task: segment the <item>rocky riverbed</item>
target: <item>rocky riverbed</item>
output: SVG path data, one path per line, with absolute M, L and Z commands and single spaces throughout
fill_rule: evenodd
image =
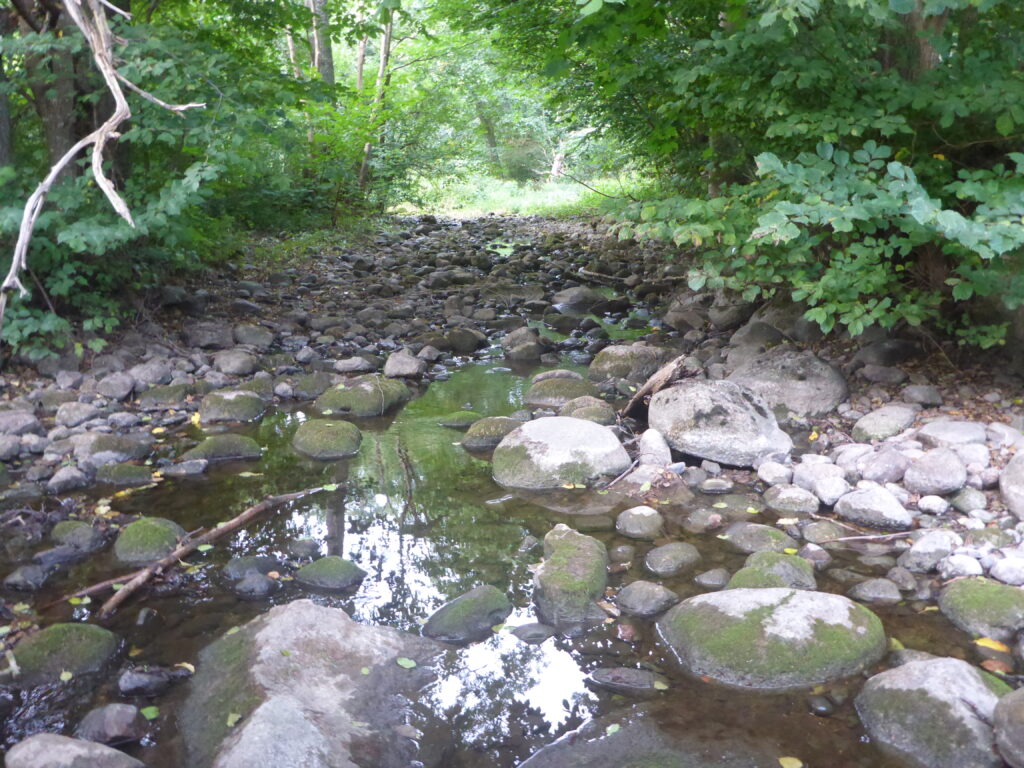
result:
M 281 272 L 242 263 L 199 288 L 166 286 L 155 318 L 86 363 L 66 356 L 5 376 L 1 426 L 4 638 L 9 650 L 0 691 L 7 766 L 244 766 L 267 760 L 284 765 L 406 766 L 734 765 L 739 766 L 1024 766 L 1024 708 L 1016 689 L 1024 663 L 1024 479 L 1021 382 L 996 365 L 959 371 L 908 333 L 823 341 L 797 308 L 685 290 L 685 265 L 663 247 L 618 242 L 590 223 L 509 219 L 445 222 L 426 217 L 357 247 L 319 253 Z M 325 490 L 283 506 L 160 575 L 104 622 L 97 611 L 130 574 L 266 496 L 312 487 Z M 667 363 L 676 379 L 623 417 L 620 409 Z M 106 579 L 109 586 L 84 597 L 67 596 Z

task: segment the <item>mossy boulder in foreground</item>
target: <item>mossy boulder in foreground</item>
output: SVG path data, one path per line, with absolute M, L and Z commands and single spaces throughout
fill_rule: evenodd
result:
M 13 652 L 20 671 L 17 684 L 28 687 L 57 681 L 64 671 L 76 675 L 100 671 L 118 650 L 118 638 L 110 631 L 96 625 L 81 623 L 58 623 L 45 628 L 19 642 Z
M 323 415 L 343 414 L 358 418 L 381 416 L 411 398 L 411 391 L 403 382 L 376 375 L 368 375 L 353 380 L 326 391 L 316 399 L 315 406 Z
M 311 458 L 323 460 L 333 460 L 351 457 L 358 453 L 362 438 L 360 430 L 350 422 L 335 420 L 318 419 L 302 423 L 292 439 L 292 447 L 298 452 Z
M 735 589 L 690 598 L 671 609 L 657 624 L 659 637 L 687 670 L 696 676 L 706 677 L 729 686 L 765 690 L 781 690 L 815 685 L 857 674 L 879 660 L 887 647 L 882 622 L 869 610 L 844 597 L 832 594 L 777 588 Z
M 117 560 L 130 565 L 146 565 L 165 556 L 174 549 L 185 532 L 177 523 L 163 518 L 142 518 L 123 528 L 115 542 L 114 549 Z
M 544 541 L 544 559 L 534 574 L 534 598 L 540 618 L 566 635 L 577 634 L 589 620 L 603 620 L 603 613 L 594 602 L 603 595 L 607 582 L 608 557 L 604 544 L 592 537 L 580 533 L 560 523 L 546 535 Z
M 950 658 L 935 658 L 910 662 L 876 675 L 869 679 L 855 701 L 858 714 L 872 739 L 882 750 L 898 757 L 907 765 L 922 768 L 998 768 L 1004 764 L 994 751 L 993 714 L 999 697 L 1010 690 L 1004 683 L 961 660 Z

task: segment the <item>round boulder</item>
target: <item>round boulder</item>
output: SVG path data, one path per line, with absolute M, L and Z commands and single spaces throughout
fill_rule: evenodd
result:
M 524 397 L 524 404 L 531 408 L 560 408 L 568 402 L 577 398 L 586 396 L 597 397 L 598 389 L 591 383 L 586 380 L 561 377 L 554 377 L 532 382 Z
M 582 484 L 601 476 L 618 475 L 630 466 L 630 458 L 614 434 L 607 428 L 589 421 L 567 417 L 547 417 L 524 423 L 503 438 L 493 454 L 493 474 L 495 481 L 506 487 L 525 489 L 545 489 L 556 488 L 566 484 Z
M 340 557 L 332 555 L 323 557 L 299 569 L 294 576 L 296 582 L 306 586 L 329 591 L 346 591 L 359 585 L 366 576 L 366 572 L 350 561 Z
M 688 380 L 676 386 L 660 391 L 652 398 L 649 409 L 649 425 L 663 434 L 672 448 L 680 452 L 730 465 L 750 467 L 760 457 L 767 454 L 787 454 L 792 448 L 792 439 L 779 428 L 774 416 L 764 401 L 748 389 L 730 381 Z
M 366 418 L 380 416 L 410 399 L 411 393 L 408 387 L 400 381 L 375 375 L 361 377 L 328 390 L 318 397 L 314 405 L 323 415 L 338 414 L 346 414 L 356 418 Z
M 744 386 L 758 395 L 772 408 L 779 408 L 797 415 L 814 417 L 828 414 L 848 397 L 848 388 L 845 378 L 836 367 L 811 353 L 787 344 L 770 349 L 745 362 L 729 376 L 728 380 Z
M 523 424 L 523 422 L 509 417 L 500 416 L 498 417 L 485 417 L 474 422 L 469 428 L 461 443 L 464 448 L 471 451 L 483 451 L 494 450 L 505 436 Z
M 686 669 L 696 676 L 706 677 L 729 686 L 765 690 L 781 690 L 815 685 L 857 674 L 880 659 L 886 650 L 886 639 L 881 622 L 871 611 L 839 595 L 777 588 L 763 589 L 735 589 L 693 597 L 672 608 L 657 624 L 658 635 Z
M 108 630 L 95 625 L 83 623 L 58 623 L 45 628 L 19 642 L 13 652 L 20 671 L 17 684 L 27 687 L 57 681 L 64 671 L 77 675 L 100 671 L 118 650 L 118 638 Z
M 430 616 L 423 628 L 423 635 L 442 641 L 460 644 L 465 644 L 485 639 L 493 633 L 495 626 L 503 623 L 512 610 L 512 606 L 505 593 L 491 585 L 481 585 L 443 605 Z
M 998 583 L 987 578 L 965 578 L 953 581 L 942 590 L 938 602 L 940 610 L 955 625 L 971 635 L 988 637 L 1003 641 L 1010 641 L 1024 626 L 1024 589 Z
M 114 549 L 117 560 L 130 565 L 145 565 L 160 559 L 168 554 L 174 549 L 185 532 L 177 523 L 163 518 L 147 517 L 135 521 L 122 529 L 115 542 Z
M 205 423 L 228 422 L 250 422 L 258 420 L 262 415 L 265 409 L 265 405 L 261 397 L 250 391 L 239 390 L 223 392 L 214 392 L 204 396 L 200 410 L 201 420 Z
M 314 459 L 325 460 L 334 460 L 346 458 L 356 455 L 360 447 L 362 436 L 359 428 L 349 422 L 323 419 L 316 419 L 302 423 L 293 437 L 292 446 L 297 452 Z

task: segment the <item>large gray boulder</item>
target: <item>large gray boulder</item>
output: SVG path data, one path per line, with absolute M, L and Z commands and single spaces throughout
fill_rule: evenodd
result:
M 639 343 L 630 345 L 612 345 L 604 348 L 596 355 L 588 370 L 588 375 L 591 380 L 600 382 L 612 378 L 619 378 L 637 382 L 643 382 L 664 365 L 676 357 L 676 353 L 672 350 Z
M 534 574 L 534 600 L 540 618 L 566 635 L 576 634 L 591 620 L 602 620 L 604 615 L 594 602 L 603 595 L 607 582 L 608 557 L 604 544 L 594 538 L 577 532 L 560 523 L 546 535 L 544 541 L 544 559 Z
M 848 388 L 845 378 L 836 367 L 807 351 L 788 345 L 783 345 L 771 349 L 743 363 L 727 379 L 744 386 L 758 395 L 771 407 L 800 416 L 822 416 L 828 414 L 848 397 Z
M 1003 584 L 984 578 L 963 578 L 951 582 L 940 593 L 938 604 L 941 611 L 951 622 L 965 632 L 977 637 L 988 637 L 1005 642 L 1010 640 L 1024 628 L 1024 589 Z
M 373 764 L 382 768 L 404 767 L 419 758 L 417 741 L 399 737 L 395 729 L 404 724 L 409 703 L 433 676 L 427 666 L 443 647 L 432 641 L 385 628 L 358 625 L 343 611 L 300 600 L 274 608 L 232 634 L 224 635 L 200 652 L 197 674 L 191 680 L 187 699 L 178 716 L 188 764 L 196 768 L 250 768 L 257 765 L 326 768 L 358 765 L 354 751 L 374 755 Z
M 884 751 L 896 756 L 909 766 L 917 768 L 999 768 L 1004 764 L 995 751 L 991 721 L 1000 694 L 1008 690 L 1005 685 L 981 673 L 968 663 L 954 658 L 937 658 L 910 662 L 876 675 L 869 679 L 855 701 L 857 711 L 871 738 Z
M 912 516 L 892 493 L 882 486 L 870 486 L 855 490 L 842 496 L 835 504 L 835 513 L 841 519 L 870 527 L 889 530 L 905 530 L 911 527 L 913 520 Z
M 963 461 L 953 450 L 946 448 L 937 448 L 927 451 L 911 463 L 904 474 L 903 483 L 906 489 L 912 493 L 923 495 L 943 495 L 955 492 L 962 488 L 967 479 L 967 471 Z
M 743 588 L 696 596 L 684 601 L 673 608 L 657 622 L 657 634 L 685 668 L 695 676 L 707 677 L 729 686 L 765 690 L 781 690 L 815 685 L 857 674 L 878 661 L 886 650 L 886 639 L 881 622 L 871 611 L 839 595 L 780 588 L 750 589 Z
M 1000 488 L 1002 499 L 1007 508 L 1019 519 L 1024 519 L 1024 451 L 1015 455 L 1005 467 L 1000 476 Z
M 735 466 L 751 466 L 759 457 L 769 454 L 786 454 L 792 449 L 792 439 L 780 429 L 772 412 L 760 397 L 744 387 L 730 381 L 688 380 L 656 394 L 651 400 L 648 417 L 650 426 L 663 434 L 672 448 L 680 452 Z
M 23 740 L 11 748 L 4 757 L 5 768 L 146 768 L 143 763 L 117 750 L 98 743 L 76 739 L 52 733 L 40 733 Z
M 524 489 L 552 489 L 567 484 L 582 484 L 602 476 L 617 476 L 630 466 L 629 457 L 615 435 L 607 428 L 590 421 L 568 417 L 547 417 L 525 423 L 505 436 L 493 452 L 493 474 L 495 481 L 506 487 Z

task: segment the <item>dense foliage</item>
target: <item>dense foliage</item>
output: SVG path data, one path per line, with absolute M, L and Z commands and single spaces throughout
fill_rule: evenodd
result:
M 936 322 L 965 341 L 986 346 L 1002 341 L 1007 313 L 1024 303 L 1022 270 L 1024 194 L 1020 176 L 1024 129 L 1024 20 L 1017 3 L 1006 0 L 546 0 L 524 4 L 499 0 L 451 0 L 453 12 L 469 28 L 494 30 L 494 41 L 517 66 L 548 77 L 557 101 L 583 120 L 617 136 L 659 171 L 674 193 L 625 206 L 618 215 L 621 236 L 657 237 L 700 248 L 691 285 L 741 289 L 749 299 L 784 292 L 808 303 L 808 315 L 828 330 L 839 324 L 856 334 L 869 325 Z

